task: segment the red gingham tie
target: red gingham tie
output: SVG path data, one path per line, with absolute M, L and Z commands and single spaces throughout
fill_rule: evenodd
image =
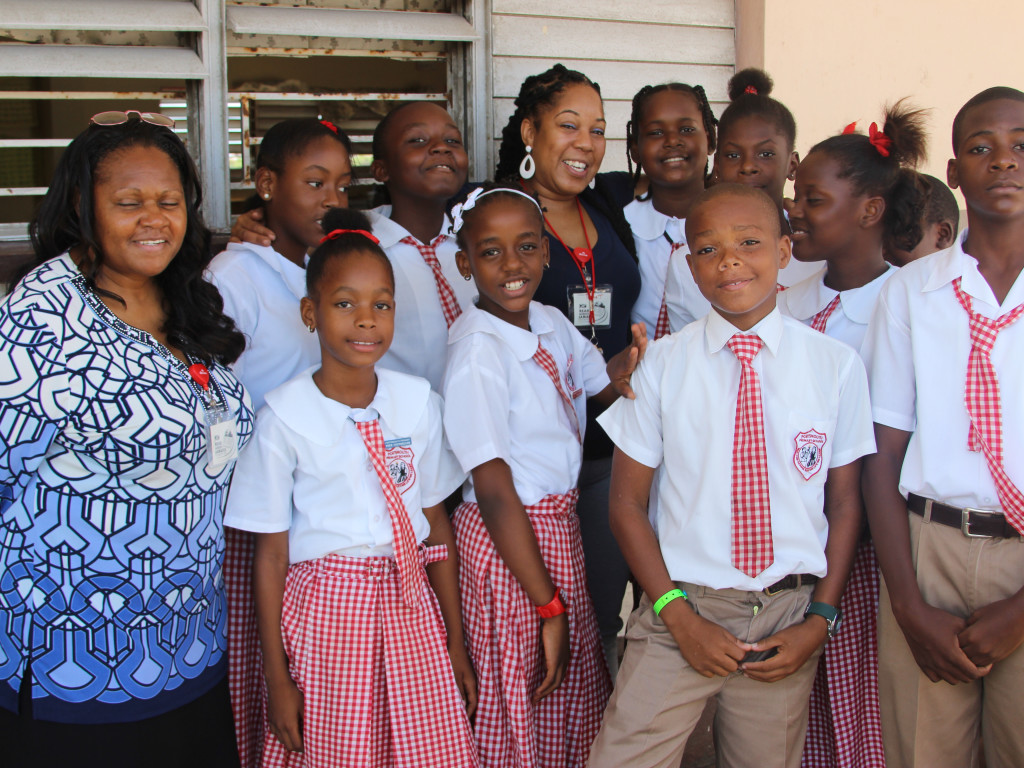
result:
M 443 274 L 439 260 L 436 253 L 436 248 L 447 236 L 442 234 L 435 238 L 430 244 L 424 245 L 411 236 L 404 237 L 400 242 L 416 247 L 433 273 L 437 291 L 446 323 L 449 328 L 462 311 L 450 284 Z
M 377 474 L 386 500 L 392 524 L 393 538 L 393 548 L 401 579 L 403 600 L 407 606 L 414 607 L 418 604 L 423 588 L 422 574 L 417 561 L 417 544 L 407 509 L 385 462 L 385 444 L 378 418 L 371 421 L 356 421 L 355 423 L 362 437 L 372 463 Z
M 774 560 L 762 400 L 758 377 L 751 363 L 763 345 L 759 336 L 748 334 L 735 334 L 726 344 L 742 365 L 735 417 L 731 499 L 732 515 L 732 564 L 750 577 L 755 577 L 766 569 Z
M 971 298 L 961 289 L 961 279 L 957 278 L 952 282 L 957 299 L 969 316 L 971 348 L 968 360 L 965 390 L 965 403 L 971 424 L 968 437 L 968 451 L 984 451 L 990 473 L 997 487 L 999 498 L 1008 522 L 1020 533 L 1024 533 L 1024 496 L 1004 471 L 1001 408 L 1001 399 L 997 374 L 991 360 L 990 355 L 999 332 L 1017 320 L 1024 311 L 1024 303 L 996 319 L 987 318 L 973 311 Z
M 828 304 L 825 308 L 815 314 L 812 319 L 811 326 L 814 330 L 825 333 L 827 322 L 838 306 L 840 302 L 840 296 L 838 293 Z
M 554 385 L 572 422 L 575 426 L 578 440 L 582 441 L 577 413 L 572 400 L 563 387 L 555 361 L 551 354 L 538 343 L 538 347 L 532 359 L 544 370 Z
M 658 315 L 655 329 L 654 340 L 660 339 L 671 332 L 668 311 L 664 291 L 663 296 Z M 685 242 L 673 242 L 671 246 L 670 259 L 677 249 L 685 247 Z

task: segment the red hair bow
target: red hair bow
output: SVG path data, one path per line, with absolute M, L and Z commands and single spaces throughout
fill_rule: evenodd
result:
M 758 91 L 756 87 L 752 85 L 747 85 L 744 91 L 745 94 L 758 95 Z
M 328 120 L 321 120 L 320 123 L 337 135 L 339 130 L 335 124 Z
M 842 131 L 842 135 L 854 134 L 856 131 L 857 122 L 855 121 L 847 125 Z
M 370 232 L 362 229 L 335 229 L 325 235 L 320 241 L 321 244 L 347 233 L 352 233 L 361 235 L 367 238 L 376 244 L 379 244 L 379 239 Z
M 878 129 L 877 124 L 873 122 L 870 126 L 868 136 L 870 142 L 882 157 L 890 157 L 890 150 L 893 143 L 891 138 L 887 136 L 884 132 Z

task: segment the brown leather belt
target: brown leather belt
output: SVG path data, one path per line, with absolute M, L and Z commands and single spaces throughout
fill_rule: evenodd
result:
M 763 589 L 763 593 L 769 596 L 773 596 L 785 590 L 794 589 L 798 588 L 803 585 L 808 585 L 816 583 L 819 579 L 816 575 L 808 574 L 790 574 L 771 585 Z
M 971 508 L 959 508 L 948 505 L 911 493 L 908 498 L 908 508 L 911 512 L 937 523 L 958 529 L 967 537 L 1015 538 L 1021 536 L 1007 521 L 1003 513 Z

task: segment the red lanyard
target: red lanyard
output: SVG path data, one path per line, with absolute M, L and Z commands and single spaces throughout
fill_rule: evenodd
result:
M 577 196 L 576 202 L 581 224 L 587 245 L 587 248 L 570 248 L 562 239 L 545 215 L 544 220 L 548 229 L 570 255 L 580 272 L 590 304 L 589 321 L 592 327 L 595 321 L 594 306 L 596 279 L 596 265 L 594 261 L 593 253 L 583 214 L 583 208 Z M 589 272 L 586 267 L 591 264 Z

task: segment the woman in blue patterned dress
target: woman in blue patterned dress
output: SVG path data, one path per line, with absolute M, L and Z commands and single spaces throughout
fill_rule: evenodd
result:
M 251 434 L 253 416 L 249 398 L 227 367 L 242 351 L 245 339 L 223 313 L 220 295 L 203 277 L 210 239 L 199 213 L 201 194 L 194 164 L 162 115 L 103 112 L 67 149 L 31 230 L 38 263 L 0 304 L 0 739 L 6 764 L 80 766 L 237 766 L 226 680 L 226 612 L 221 565 L 223 553 L 222 510 L 236 452 Z

